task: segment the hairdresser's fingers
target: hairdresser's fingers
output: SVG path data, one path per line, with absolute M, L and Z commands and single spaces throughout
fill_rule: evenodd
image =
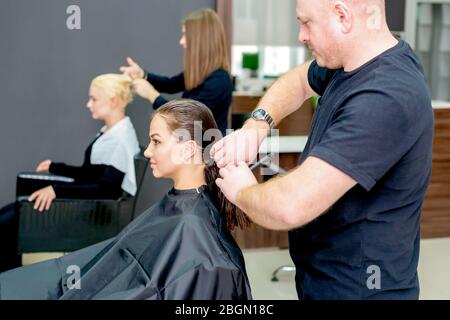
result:
M 215 153 L 213 158 L 219 168 L 221 168 L 225 166 L 226 164 L 226 150 L 223 148 L 215 152 Z
M 215 180 L 216 185 L 220 188 L 218 189 L 222 189 L 224 181 L 222 180 L 224 179 L 218 178 Z
M 248 168 L 248 164 L 247 163 L 243 161 L 239 161 L 237 165 L 238 168 Z
M 223 138 L 221 139 L 215 143 L 214 144 L 211 148 L 210 152 L 210 156 L 216 160 L 216 153 L 222 149 L 223 149 L 224 145 L 224 139 L 226 138 Z
M 225 167 L 226 168 L 221 168 L 219 171 L 219 173 L 220 177 L 225 178 L 226 178 L 226 176 L 228 172 L 227 168 Z
M 127 63 L 132 67 L 137 66 L 137 64 L 131 57 L 127 57 Z
M 235 166 L 236 162 L 237 164 L 236 157 L 236 153 L 237 155 L 236 148 L 233 146 L 232 148 L 230 145 L 225 148 L 225 153 L 220 162 L 218 165 L 219 168 L 227 167 L 231 166 Z
M 127 76 L 131 77 L 130 70 L 130 68 L 128 67 L 121 67 L 120 70 L 120 72 Z
M 240 139 L 240 135 L 236 133 L 233 133 L 226 137 L 224 141 L 224 154 L 221 159 L 220 164 L 222 168 L 224 165 L 235 164 L 237 163 L 237 155 L 239 154 L 239 150 L 241 146 L 240 143 L 244 142 L 243 141 L 238 139 Z
M 235 151 L 232 156 L 233 156 L 232 161 L 233 164 L 238 164 L 238 162 L 242 160 L 244 156 L 243 146 L 238 147 L 240 148 L 235 148 Z
M 128 63 L 132 69 L 136 78 L 143 78 L 145 74 L 144 70 L 141 68 L 139 64 L 134 61 L 131 57 L 128 57 L 127 60 Z

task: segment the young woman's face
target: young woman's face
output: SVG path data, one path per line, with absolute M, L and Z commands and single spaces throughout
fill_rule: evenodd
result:
M 87 107 L 91 113 L 93 119 L 100 120 L 105 120 L 111 113 L 113 109 L 113 99 L 109 98 L 104 92 L 104 91 L 97 87 L 91 85 L 89 92 L 89 99 L 87 105 Z
M 184 147 L 183 143 L 179 143 L 177 138 L 170 130 L 164 118 L 158 115 L 157 115 L 151 120 L 150 131 L 150 142 L 145 152 L 145 156 L 150 159 L 150 167 L 152 168 L 153 174 L 156 178 L 173 178 L 180 167 L 184 162 Z
M 183 48 L 184 49 L 188 48 L 187 47 L 186 38 L 186 29 L 184 25 L 182 27 L 182 35 L 180 39 L 180 44 Z

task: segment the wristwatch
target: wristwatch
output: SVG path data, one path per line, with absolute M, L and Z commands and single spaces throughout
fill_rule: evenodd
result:
M 266 121 L 269 125 L 271 130 L 272 129 L 275 127 L 275 124 L 272 117 L 264 110 L 262 109 L 257 109 L 252 112 L 251 116 L 254 120 L 259 121 Z

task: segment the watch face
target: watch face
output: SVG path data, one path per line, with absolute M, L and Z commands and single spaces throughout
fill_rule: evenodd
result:
M 263 119 L 265 114 L 264 110 L 258 109 L 259 110 L 255 110 L 253 114 L 254 117 L 258 119 Z

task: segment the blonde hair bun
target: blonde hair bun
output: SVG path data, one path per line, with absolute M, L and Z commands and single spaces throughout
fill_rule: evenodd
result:
M 103 74 L 98 76 L 92 80 L 91 85 L 96 87 L 102 90 L 109 98 L 118 97 L 121 101 L 125 103 L 125 106 L 132 102 L 133 98 L 132 79 L 126 75 L 118 74 L 114 74 Z

